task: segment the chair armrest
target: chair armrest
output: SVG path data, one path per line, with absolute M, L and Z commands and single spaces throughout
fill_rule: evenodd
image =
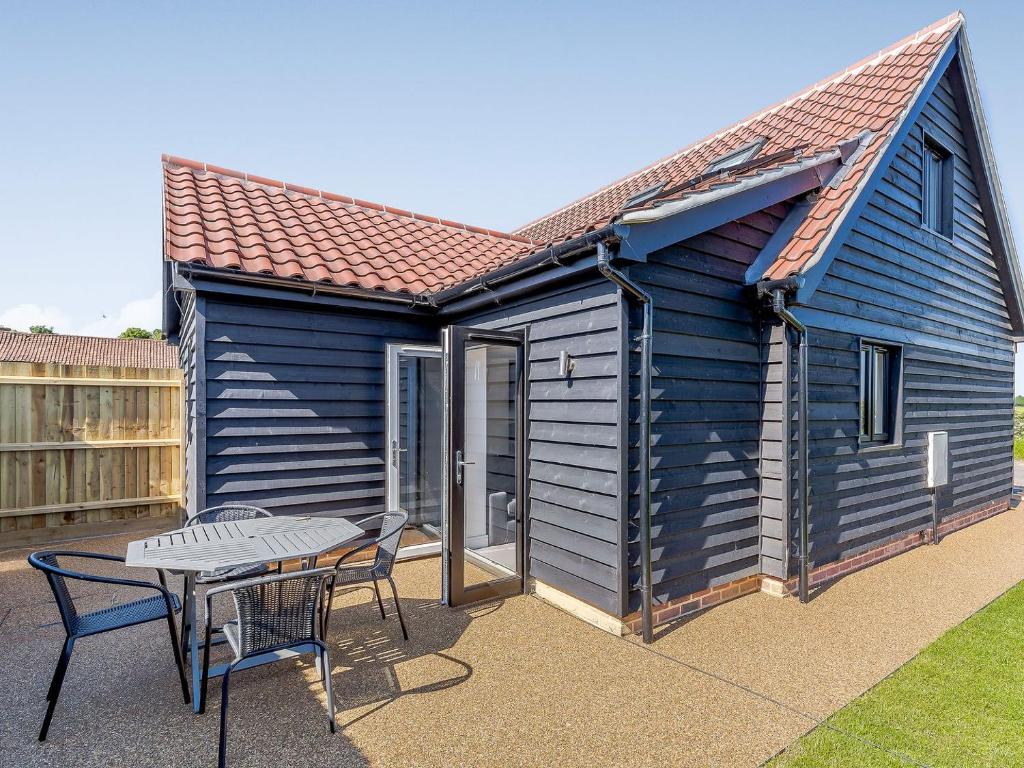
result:
M 355 555 L 360 553 L 378 544 L 379 543 L 378 539 L 373 539 L 345 553 L 336 561 L 335 568 L 343 564 L 347 560 Z
M 82 581 L 157 590 L 157 591 L 168 592 L 163 574 L 157 569 L 160 585 L 148 581 L 74 571 L 54 565 L 46 565 L 42 570 L 54 573 L 63 577 Z M 88 553 L 68 551 L 57 551 L 50 553 L 60 558 L 91 559 L 125 563 L 125 557 L 96 553 Z
M 159 584 L 148 581 L 109 576 L 75 571 L 49 564 L 37 559 L 35 553 L 29 557 L 30 563 L 47 573 L 58 575 L 66 579 L 124 587 L 153 590 L 161 593 L 169 614 L 174 615 L 173 599 L 162 572 L 157 568 Z M 125 558 L 120 556 L 97 553 L 70 551 L 52 551 L 48 553 L 58 558 L 92 560 L 125 563 Z
M 353 556 L 373 546 L 378 546 L 403 533 L 404 527 L 397 529 L 386 535 L 378 537 L 342 555 L 336 563 L 335 567 L 341 566 L 344 562 Z M 367 522 L 377 519 L 383 519 L 388 513 L 384 513 L 365 519 L 358 524 L 360 527 Z

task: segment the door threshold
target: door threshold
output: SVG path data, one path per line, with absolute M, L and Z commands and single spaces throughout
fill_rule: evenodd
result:
M 441 541 L 426 543 L 400 547 L 396 555 L 396 561 L 402 561 L 413 560 L 440 555 L 441 551 Z

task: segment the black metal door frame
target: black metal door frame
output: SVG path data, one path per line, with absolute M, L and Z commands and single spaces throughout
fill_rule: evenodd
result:
M 496 331 L 460 326 L 447 326 L 442 333 L 442 344 L 445 382 L 444 391 L 445 431 L 444 478 L 446 497 L 443 509 L 445 528 L 443 545 L 444 597 L 447 603 L 454 606 L 522 593 L 525 582 L 525 461 L 524 431 L 525 411 L 525 334 L 521 331 Z M 465 449 L 465 356 L 467 344 L 473 342 L 516 348 L 515 416 L 516 568 L 517 576 L 465 587 L 465 495 L 460 473 L 455 466 L 457 453 Z

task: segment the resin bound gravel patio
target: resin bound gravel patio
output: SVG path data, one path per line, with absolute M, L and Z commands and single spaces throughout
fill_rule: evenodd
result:
M 331 631 L 339 730 L 333 737 L 326 732 L 322 690 L 307 659 L 239 673 L 232 686 L 228 759 L 236 766 L 324 765 L 339 766 L 586 766 L 603 765 L 756 766 L 913 656 L 920 649 L 1024 577 L 1024 512 L 1019 508 L 949 536 L 939 547 L 923 547 L 844 579 L 817 593 L 809 606 L 758 594 L 739 599 L 686 621 L 658 629 L 656 644 L 645 649 L 635 638 L 619 639 L 582 623 L 529 595 L 463 610 L 437 606 L 438 560 L 432 559 L 399 564 L 395 570 L 412 639 L 404 644 L 390 604 L 388 621 L 381 622 L 370 590 L 361 590 L 337 601 Z M 0 737 L 2 766 L 214 766 L 219 686 L 212 686 L 208 714 L 196 717 L 182 701 L 164 628 L 154 624 L 79 643 L 46 744 L 36 742 L 46 687 L 64 635 L 46 581 L 25 564 L 26 550 L 0 552 Z M 74 548 L 123 553 L 130 536 L 77 542 Z M 113 594 L 86 586 L 82 600 L 90 607 L 109 605 Z

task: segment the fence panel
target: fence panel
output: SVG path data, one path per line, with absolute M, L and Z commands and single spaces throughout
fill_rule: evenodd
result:
M 86 535 L 117 527 L 140 527 L 151 517 L 176 517 L 180 513 L 182 464 L 181 441 L 182 415 L 181 371 L 170 369 L 143 369 L 0 362 L 0 547 Z

